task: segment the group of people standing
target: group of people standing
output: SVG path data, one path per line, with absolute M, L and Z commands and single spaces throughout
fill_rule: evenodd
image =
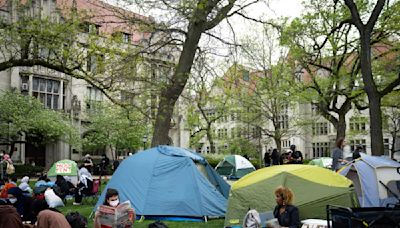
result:
M 264 163 L 265 167 L 271 166 L 271 165 L 292 164 L 303 164 L 303 155 L 301 151 L 297 150 L 295 145 L 291 145 L 289 150 L 288 151 L 284 153 L 280 153 L 276 148 L 271 151 L 271 149 L 268 150 L 264 155 Z

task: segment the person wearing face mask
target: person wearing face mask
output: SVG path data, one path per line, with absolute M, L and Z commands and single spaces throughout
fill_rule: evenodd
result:
M 32 198 L 24 196 L 22 190 L 18 187 L 13 187 L 8 190 L 8 200 L 16 209 L 18 213 L 21 217 L 22 221 L 26 221 L 35 222 L 36 220 L 36 216 L 34 216 L 31 210 L 32 202 L 33 202 Z
M 117 190 L 115 189 L 109 188 L 106 193 L 105 198 L 103 205 L 115 208 L 120 204 L 119 198 L 119 194 Z M 100 213 L 96 212 L 95 217 L 95 228 L 102 228 L 106 226 L 102 226 L 99 221 L 99 214 Z M 130 210 L 131 216 L 130 216 L 132 219 L 136 217 L 134 210 L 132 209 Z M 131 227 L 129 226 L 121 226 L 124 227 Z

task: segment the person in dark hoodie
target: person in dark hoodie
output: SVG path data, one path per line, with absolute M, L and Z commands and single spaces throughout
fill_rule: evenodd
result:
M 16 209 L 18 213 L 21 217 L 22 221 L 26 221 L 35 222 L 36 220 L 36 216 L 34 216 L 31 210 L 32 202 L 33 202 L 32 198 L 24 196 L 22 190 L 18 187 L 13 187 L 8 190 L 8 200 Z
M 49 207 L 45 200 L 35 200 L 33 203 L 32 209 L 33 213 L 37 216 L 37 222 L 34 228 L 53 228 L 57 227 L 64 228 L 71 228 L 71 226 L 68 222 L 66 218 L 61 212 L 56 209 L 52 208 L 49 208 Z
M 59 175 L 57 175 L 55 184 L 59 187 L 59 193 L 60 193 L 59 197 L 62 199 L 64 199 L 67 195 L 71 195 L 70 188 L 68 183 L 64 178 L 63 176 Z
M 20 216 L 17 211 L 16 208 L 11 205 L 8 205 L 6 201 L 2 200 L 0 200 L 0 227 L 2 227 L 9 228 L 7 227 L 14 228 L 22 228 L 24 227 Z

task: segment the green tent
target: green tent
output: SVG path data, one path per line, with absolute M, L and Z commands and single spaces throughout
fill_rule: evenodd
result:
M 58 161 L 52 165 L 47 174 L 47 176 L 51 179 L 49 180 L 55 181 L 55 177 L 58 175 L 64 176 L 68 176 L 71 178 L 71 182 L 75 184 L 77 183 L 78 179 L 78 170 L 79 172 L 78 166 L 76 162 L 71 160 L 65 159 L 66 160 L 62 160 Z
M 305 165 L 279 165 L 261 169 L 249 174 L 232 184 L 228 202 L 228 207 L 225 219 L 225 226 L 232 226 L 242 224 L 245 215 L 249 208 L 255 209 L 259 212 L 265 212 L 272 211 L 276 205 L 274 190 L 279 186 L 286 186 L 293 190 L 294 194 L 294 203 L 299 209 L 300 215 L 300 219 L 309 219 L 313 218 L 320 219 L 325 219 L 326 215 L 326 205 L 329 204 L 351 207 L 358 205 L 357 199 L 354 192 L 354 189 L 350 180 L 330 170 L 315 166 Z
M 324 168 L 331 168 L 332 164 L 332 158 L 330 157 L 320 157 L 322 158 L 317 158 L 310 161 L 309 164 L 309 165 L 313 165 L 318 166 Z
M 224 158 L 215 168 L 218 174 L 225 176 L 229 179 L 238 179 L 244 176 L 249 173 L 255 171 L 255 167 L 247 159 L 242 156 L 238 155 L 229 155 Z

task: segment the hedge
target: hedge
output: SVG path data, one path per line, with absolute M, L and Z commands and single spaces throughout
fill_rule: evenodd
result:
M 15 169 L 15 173 L 9 176 L 14 177 L 16 177 L 15 176 L 19 178 L 26 176 L 32 177 L 36 177 L 40 175 L 45 169 L 44 167 L 39 166 L 25 165 L 27 164 L 23 165 L 14 164 Z

